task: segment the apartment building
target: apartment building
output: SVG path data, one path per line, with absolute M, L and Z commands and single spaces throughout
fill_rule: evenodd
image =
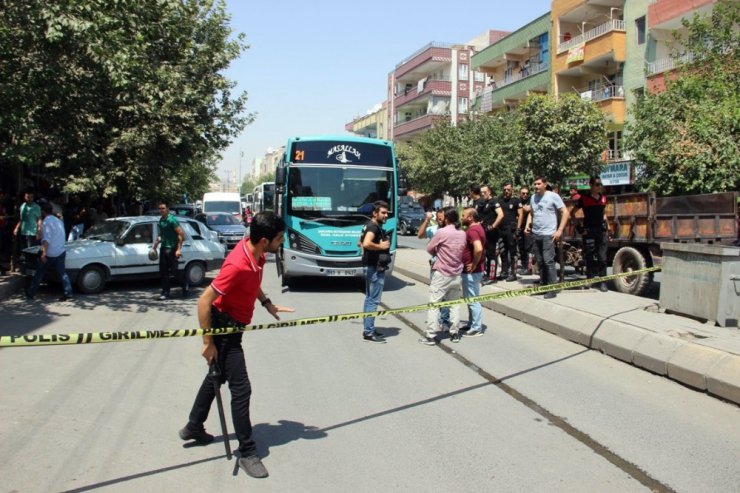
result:
M 260 176 L 264 176 L 275 172 L 276 166 L 283 154 L 286 146 L 282 146 L 278 148 L 268 148 L 261 162 L 260 171 Z
M 364 115 L 355 117 L 353 120 L 345 125 L 345 130 L 360 136 L 387 140 L 389 136 L 387 124 L 388 118 L 388 103 L 386 101 L 378 104 Z
M 550 43 L 551 21 L 549 12 L 495 42 L 472 56 L 471 63 L 472 70 L 484 76 L 484 86 L 481 90 L 477 84 L 473 106 L 476 113 L 487 114 L 512 107 L 529 95 L 535 93 L 548 93 L 551 84 Z
M 690 52 L 685 52 L 675 43 L 674 31 L 685 36 L 687 31 L 682 24 L 683 19 L 691 19 L 695 14 L 704 15 L 709 15 L 717 0 L 650 0 L 647 12 L 646 28 L 647 48 L 647 82 L 646 89 L 651 92 L 659 92 L 664 89 L 666 79 L 678 65 L 690 61 L 692 56 Z M 679 57 L 674 56 L 676 51 L 680 52 Z
M 485 82 L 483 75 L 470 69 L 470 61 L 473 54 L 500 39 L 508 33 L 502 31 L 490 30 L 464 44 L 456 44 L 432 42 L 424 46 L 396 65 L 395 69 L 388 74 L 388 98 L 387 125 L 390 140 L 409 141 L 414 135 L 429 129 L 439 120 L 446 119 L 454 125 L 460 120 L 469 116 L 471 98 L 477 90 L 482 90 Z
M 602 156 L 606 163 L 628 164 L 631 169 L 634 163 L 627 163 L 622 148 L 622 131 L 627 115 L 627 97 L 624 85 L 624 71 L 644 69 L 644 59 L 633 53 L 628 58 L 627 37 L 637 35 L 637 25 L 625 21 L 625 0 L 552 0 L 552 89 L 555 94 L 576 93 L 582 98 L 594 102 L 605 115 L 608 122 L 608 147 Z M 647 0 L 634 0 L 642 3 L 647 7 Z

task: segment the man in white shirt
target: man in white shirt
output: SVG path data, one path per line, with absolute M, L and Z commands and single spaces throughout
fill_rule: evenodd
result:
M 63 294 L 59 301 L 68 301 L 72 296 L 72 286 L 65 269 L 66 252 L 65 247 L 65 232 L 63 222 L 53 214 L 53 208 L 50 203 L 46 202 L 41 205 L 42 221 L 41 247 L 36 267 L 36 271 L 31 286 L 26 291 L 27 300 L 33 299 L 47 269 L 55 269 L 63 284 Z

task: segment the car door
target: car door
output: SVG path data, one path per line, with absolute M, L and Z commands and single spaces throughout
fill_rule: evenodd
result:
M 182 254 L 178 262 L 178 268 L 182 269 L 188 262 L 195 258 L 202 258 L 202 255 L 200 245 L 201 241 L 194 238 L 201 238 L 200 234 L 195 228 L 198 226 L 186 220 L 180 219 L 179 221 L 181 229 L 183 230 L 184 238 L 182 248 Z
M 115 259 L 114 264 L 111 268 L 112 275 L 120 276 L 150 274 L 154 274 L 158 273 L 159 267 L 159 260 L 150 260 L 148 254 L 153 243 L 153 238 L 155 225 L 152 221 L 133 225 L 129 230 L 122 235 L 116 243 L 115 250 Z

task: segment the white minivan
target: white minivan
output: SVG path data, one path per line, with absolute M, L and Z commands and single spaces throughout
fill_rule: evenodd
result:
M 241 221 L 243 217 L 242 203 L 239 193 L 221 192 L 209 192 L 204 194 L 202 201 L 202 212 L 206 214 L 216 212 L 227 212 L 232 214 L 237 217 Z

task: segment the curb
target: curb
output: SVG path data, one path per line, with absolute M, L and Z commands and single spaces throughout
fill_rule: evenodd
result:
M 667 336 L 623 322 L 597 316 L 534 297 L 522 297 L 499 301 L 482 302 L 484 307 L 581 345 L 601 352 L 622 361 L 740 405 L 740 356 Z M 429 278 L 396 265 L 394 270 L 403 275 L 428 285 Z M 568 320 L 568 326 L 561 324 L 558 320 Z

